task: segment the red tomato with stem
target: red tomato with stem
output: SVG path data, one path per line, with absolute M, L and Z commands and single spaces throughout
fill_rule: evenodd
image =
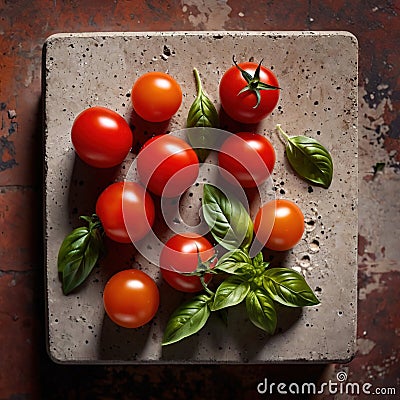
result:
M 257 240 L 269 249 L 279 251 L 285 251 L 294 247 L 301 239 L 304 232 L 304 216 L 300 208 L 292 201 L 284 199 L 276 199 L 266 203 L 261 207 L 256 215 L 254 223 L 254 229 Z
M 155 136 L 147 141 L 140 151 L 137 157 L 137 170 L 140 180 L 147 189 L 158 196 L 173 197 L 179 196 L 193 184 L 197 178 L 199 171 L 199 164 L 197 156 L 192 147 L 182 139 L 169 134 Z
M 270 141 L 260 134 L 248 132 L 241 132 L 237 134 L 229 136 L 223 143 L 218 154 L 218 159 L 221 175 L 231 183 L 239 183 L 242 187 L 249 188 L 259 186 L 269 178 L 274 168 L 276 158 L 275 151 Z
M 117 242 L 124 243 L 136 242 L 144 237 L 151 229 L 154 222 L 155 214 L 155 209 L 153 200 L 150 195 L 139 183 L 133 182 L 118 182 L 110 185 L 101 193 L 97 200 L 96 207 L 96 213 L 100 220 L 105 233 L 109 238 Z
M 108 168 L 113 167 L 121 163 L 126 157 L 132 147 L 133 137 L 132 132 L 129 125 L 121 115 L 114 111 L 104 107 L 95 106 L 82 111 L 74 120 L 71 132 L 71 140 L 77 154 L 84 162 L 94 167 L 101 168 Z
M 217 262 L 213 258 L 215 254 L 214 248 L 206 238 L 194 233 L 186 233 L 184 234 L 176 234 L 167 241 L 160 254 L 160 263 L 161 273 L 166 282 L 171 286 L 177 290 L 185 292 L 197 292 L 202 290 L 203 286 L 200 280 L 199 276 L 191 276 L 183 275 L 182 273 L 192 272 L 197 269 L 199 262 L 199 256 L 202 263 L 212 260 L 210 268 Z M 212 274 L 204 274 L 204 282 L 207 283 L 212 279 Z
M 245 63 L 236 64 L 227 70 L 222 77 L 219 86 L 219 92 L 221 104 L 225 112 L 233 119 L 240 122 L 250 124 L 255 124 L 259 122 L 271 113 L 277 105 L 279 98 L 279 86 L 278 81 L 274 73 L 269 69 L 259 64 L 252 62 L 243 62 Z
M 120 326 L 127 328 L 137 328 L 144 325 L 153 319 L 159 307 L 159 291 L 157 286 L 153 279 L 143 271 L 134 269 L 120 271 L 111 277 L 106 284 L 104 289 L 103 298 L 104 307 L 107 314 L 112 321 Z
M 182 101 L 182 92 L 180 86 L 174 78 L 167 74 L 162 72 L 148 72 L 139 77 L 135 82 L 132 88 L 131 95 L 132 104 L 135 111 L 140 117 L 149 122 L 160 122 L 168 120 L 176 113 L 180 106 Z

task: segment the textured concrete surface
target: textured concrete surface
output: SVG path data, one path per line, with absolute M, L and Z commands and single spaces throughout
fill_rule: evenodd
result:
M 356 257 L 358 216 L 357 203 L 357 94 L 357 40 L 350 34 L 342 32 L 318 33 L 264 33 L 172 33 L 57 35 L 48 39 L 45 46 L 45 213 L 45 238 L 49 327 L 49 353 L 59 362 L 237 362 L 348 361 L 355 353 L 357 262 Z M 303 274 L 320 299 L 321 305 L 300 310 L 282 310 L 276 335 L 270 337 L 255 329 L 242 312 L 230 311 L 227 329 L 215 318 L 199 334 L 178 344 L 161 349 L 161 340 L 168 317 L 183 299 L 162 282 L 157 265 L 159 255 L 157 251 L 145 253 L 147 248 L 158 249 L 156 240 L 144 243 L 141 253 L 132 248 L 128 258 L 118 267 L 112 245 L 108 249 L 108 260 L 101 263 L 86 285 L 67 297 L 62 294 L 56 263 L 58 250 L 63 239 L 76 225 L 76 216 L 92 214 L 96 190 L 92 186 L 103 189 L 105 184 L 102 172 L 82 165 L 76 158 L 70 139 L 71 126 L 76 115 L 88 106 L 101 105 L 114 109 L 131 122 L 134 135 L 137 130 L 128 98 L 133 81 L 142 74 L 151 70 L 167 71 L 179 81 L 183 92 L 183 105 L 166 129 L 172 133 L 185 127 L 187 113 L 195 95 L 195 87 L 192 69 L 195 65 L 204 77 L 203 84 L 211 98 L 218 99 L 218 79 L 232 63 L 232 54 L 239 60 L 263 58 L 266 66 L 274 70 L 283 88 L 277 110 L 256 127 L 257 132 L 266 136 L 273 144 L 277 154 L 277 162 L 269 187 L 260 187 L 262 203 L 276 197 L 290 199 L 298 204 L 305 215 L 306 232 L 300 244 L 287 254 L 276 256 L 271 265 L 295 268 Z M 109 273 L 110 264 L 121 269 L 131 265 L 147 271 L 159 284 L 161 292 L 161 305 L 156 317 L 150 325 L 138 330 L 122 330 L 110 322 L 103 311 L 102 292 Z M 280 122 L 290 135 L 304 134 L 320 140 L 331 152 L 334 162 L 334 180 L 328 190 L 311 186 L 293 173 L 284 156 L 284 147 L 273 127 Z M 189 190 L 190 212 L 197 215 L 202 191 L 200 185 Z M 120 171 L 115 171 L 114 180 L 128 179 L 139 180 L 125 172 L 135 168 L 135 161 L 127 160 Z M 232 131 L 243 130 L 243 126 L 227 120 L 223 122 Z M 210 163 L 203 165 L 205 178 Z M 166 232 L 162 241 L 173 233 Z
M 246 399 L 266 398 L 256 392 L 257 385 L 267 377 L 273 382 L 337 382 L 337 372 L 346 371 L 349 382 L 370 383 L 376 388 L 399 388 L 399 366 L 400 298 L 399 286 L 400 250 L 396 238 L 399 232 L 400 216 L 397 199 L 399 186 L 399 114 L 400 104 L 398 75 L 400 26 L 398 1 L 377 0 L 299 1 L 249 1 L 184 0 L 180 2 L 116 0 L 112 2 L 72 1 L 22 1 L 0 3 L 0 69 L 1 163 L 0 171 L 1 223 L 0 236 L 9 248 L 6 264 L 1 258 L 0 275 L 0 399 L 188 399 L 210 398 L 229 399 L 234 396 Z M 40 209 L 42 187 L 41 172 L 41 54 L 44 41 L 51 34 L 59 32 L 112 31 L 207 30 L 346 30 L 355 34 L 359 42 L 359 243 L 357 351 L 355 358 L 347 364 L 301 365 L 190 366 L 186 365 L 166 366 L 62 366 L 52 363 L 46 354 L 44 345 L 43 264 L 40 239 L 41 214 Z M 324 393 L 308 398 L 357 399 L 369 396 Z M 17 239 L 25 234 L 23 257 Z M 374 174 L 374 165 L 384 162 L 384 170 Z M 393 395 L 379 395 L 381 399 L 393 399 Z M 13 210 L 18 210 L 18 221 Z M 282 398 L 282 394 L 269 397 Z

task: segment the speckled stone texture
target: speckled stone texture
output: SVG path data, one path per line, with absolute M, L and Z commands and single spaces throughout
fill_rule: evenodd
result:
M 45 217 L 46 287 L 48 318 L 48 350 L 54 361 L 71 363 L 176 363 L 180 362 L 209 363 L 253 363 L 307 361 L 322 362 L 349 360 L 355 353 L 357 288 L 357 110 L 357 39 L 347 32 L 227 32 L 209 33 L 203 32 L 179 33 L 101 33 L 54 35 L 47 40 L 44 51 L 45 149 Z M 217 84 L 225 69 L 230 68 L 233 53 L 238 61 L 264 58 L 264 65 L 274 70 L 283 89 L 277 109 L 255 129 L 270 139 L 277 152 L 277 163 L 271 181 L 274 196 L 294 200 L 305 213 L 306 231 L 300 244 L 286 254 L 269 254 L 273 265 L 290 266 L 302 273 L 321 301 L 319 306 L 295 310 L 281 310 L 277 333 L 271 337 L 249 324 L 240 309 L 231 311 L 227 328 L 215 318 L 197 335 L 171 347 L 161 348 L 162 333 L 170 314 L 185 296 L 173 291 L 160 280 L 157 267 L 149 262 L 130 245 L 117 245 L 107 240 L 108 253 L 85 285 L 67 297 L 62 294 L 56 266 L 57 252 L 63 238 L 78 222 L 78 215 L 92 214 L 97 195 L 109 184 L 128 175 L 137 149 L 151 135 L 165 131 L 173 132 L 184 127 L 186 116 L 196 91 L 191 68 L 197 67 L 202 76 L 204 87 L 219 109 Z M 106 106 L 120 113 L 130 122 L 137 139 L 134 150 L 121 167 L 99 172 L 85 165 L 76 157 L 70 141 L 70 131 L 75 116 L 85 108 L 95 105 Z M 128 330 L 116 327 L 104 314 L 101 296 L 105 282 L 116 271 L 133 266 L 141 268 L 154 277 L 159 284 L 161 293 L 161 308 L 152 323 L 138 330 Z M 168 126 L 141 124 L 132 114 L 129 93 L 134 80 L 143 73 L 152 70 L 168 72 L 178 80 L 183 90 L 183 105 Z M 293 173 L 284 157 L 284 147 L 273 128 L 279 122 L 290 135 L 304 134 L 318 139 L 330 150 L 334 161 L 334 179 L 329 189 L 311 186 Z M 222 114 L 223 128 L 233 132 L 249 128 L 234 123 Z M 199 205 L 198 192 L 193 188 L 192 205 Z

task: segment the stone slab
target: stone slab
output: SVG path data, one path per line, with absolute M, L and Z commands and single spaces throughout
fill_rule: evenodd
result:
M 45 153 L 44 222 L 48 349 L 53 361 L 64 363 L 230 363 L 317 362 L 347 361 L 354 355 L 357 313 L 357 173 L 358 169 L 357 120 L 358 47 L 356 38 L 348 32 L 228 32 L 108 33 L 53 34 L 45 43 L 43 55 L 43 80 Z M 281 310 L 277 333 L 270 337 L 251 325 L 240 309 L 230 311 L 227 328 L 217 318 L 211 319 L 200 333 L 175 345 L 161 348 L 162 333 L 170 314 L 185 296 L 172 290 L 160 280 L 158 268 L 141 255 L 132 245 L 118 245 L 107 241 L 108 253 L 86 284 L 69 296 L 63 296 L 57 270 L 57 253 L 62 240 L 78 223 L 78 216 L 92 214 L 98 193 L 110 183 L 128 176 L 134 162 L 134 150 L 120 168 L 103 171 L 97 171 L 83 164 L 75 155 L 70 139 L 71 126 L 76 115 L 89 106 L 100 105 L 112 108 L 130 121 L 132 113 L 129 95 L 133 83 L 138 76 L 151 70 L 167 71 L 179 81 L 183 92 L 183 104 L 168 126 L 134 126 L 134 132 L 143 139 L 161 130 L 176 131 L 184 128 L 187 113 L 194 98 L 195 90 L 192 68 L 196 67 L 202 76 L 203 86 L 218 107 L 218 82 L 224 70 L 231 66 L 233 54 L 238 61 L 253 59 L 274 70 L 283 89 L 277 109 L 257 127 L 257 132 L 266 135 L 277 151 L 277 160 L 271 183 L 274 196 L 288 198 L 298 203 L 305 215 L 306 231 L 302 240 L 292 251 L 273 258 L 272 263 L 292 267 L 302 273 L 321 301 L 319 306 L 296 310 Z M 120 329 L 105 316 L 102 304 L 102 292 L 106 281 L 115 271 L 133 266 L 141 268 L 154 277 L 160 287 L 161 307 L 153 322 L 137 330 Z M 319 139 L 331 152 L 335 167 L 333 182 L 329 188 L 312 187 L 291 171 L 284 156 L 283 145 L 274 131 L 277 122 L 290 134 L 304 134 Z M 198 193 L 195 189 L 190 201 L 199 205 Z M 189 209 L 185 207 L 181 214 L 183 218 Z

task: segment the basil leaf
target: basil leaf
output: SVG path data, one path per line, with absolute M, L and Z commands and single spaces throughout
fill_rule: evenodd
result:
M 250 283 L 246 280 L 241 277 L 237 276 L 231 276 L 224 280 L 221 284 L 217 289 L 215 294 L 213 303 L 211 307 L 212 311 L 218 310 L 227 307 L 233 306 L 238 304 L 244 300 L 250 289 Z
M 333 162 L 329 152 L 321 143 L 314 139 L 304 136 L 289 136 L 281 129 L 280 125 L 277 125 L 277 129 L 286 138 L 286 154 L 289 162 L 294 170 L 303 178 L 313 183 L 318 184 L 326 188 L 330 187 L 333 175 Z
M 289 268 L 272 268 L 266 270 L 263 275 L 263 285 L 265 289 L 271 297 L 274 300 L 286 306 L 293 307 L 297 307 L 310 306 L 319 304 L 319 301 L 310 287 L 309 287 L 304 278 L 301 274 Z
M 248 316 L 250 320 L 254 325 L 272 335 L 275 331 L 277 323 L 277 316 L 275 308 L 273 301 L 264 290 L 257 289 L 249 292 L 246 298 L 246 308 Z
M 196 296 L 176 309 L 173 313 L 168 322 L 163 336 L 162 345 L 168 345 L 179 341 L 200 331 L 207 321 L 211 313 L 209 302 L 211 301 L 211 297 L 205 294 L 201 294 Z
M 253 237 L 253 223 L 248 213 L 241 202 L 233 196 L 229 198 L 217 188 L 211 185 L 205 184 L 203 191 L 202 208 L 204 217 L 206 222 L 211 229 L 211 233 L 217 242 L 227 249 L 232 250 L 239 248 L 246 250 L 250 247 Z
M 83 283 L 92 271 L 98 260 L 102 251 L 103 244 L 102 239 L 101 226 L 100 222 L 97 218 L 97 216 L 93 216 L 89 223 L 89 227 L 80 227 L 73 230 L 63 241 L 60 247 L 58 255 L 58 271 L 61 275 L 62 279 L 63 294 L 67 294 Z
M 264 265 L 265 263 L 263 261 L 263 256 L 262 252 L 260 252 L 256 254 L 256 255 L 252 260 L 252 264 L 257 268 L 261 268 L 261 266 L 264 270 Z
M 231 274 L 240 275 L 248 273 L 254 272 L 254 268 L 252 264 L 252 260 L 247 252 L 241 249 L 235 249 L 224 254 L 218 261 L 214 269 L 217 273 L 219 271 Z
M 199 74 L 196 68 L 193 68 L 197 86 L 197 95 L 190 108 L 187 119 L 187 127 L 189 128 L 193 127 L 218 128 L 219 124 L 219 118 L 217 110 L 212 102 L 203 91 Z M 210 151 L 210 149 L 214 147 L 216 142 L 216 138 L 212 131 L 205 129 L 200 131 L 198 130 L 188 131 L 187 136 L 190 143 L 196 152 L 201 162 L 204 162 Z
M 215 132 L 207 127 L 202 127 L 190 127 L 193 129 L 187 129 L 186 134 L 188 141 L 196 153 L 198 157 L 200 162 L 204 162 L 209 154 L 211 149 L 217 148 L 217 143 L 218 137 L 215 136 Z

